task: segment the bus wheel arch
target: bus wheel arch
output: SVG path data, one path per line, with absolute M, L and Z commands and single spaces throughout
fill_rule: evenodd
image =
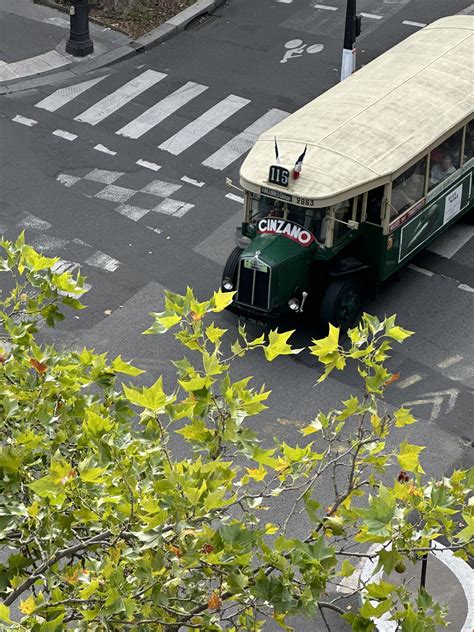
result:
M 223 270 L 222 277 L 221 285 L 223 290 L 228 291 L 224 284 L 228 278 L 232 282 L 233 286 L 232 290 L 236 290 L 237 280 L 237 269 L 241 254 L 243 251 L 243 249 L 239 247 L 235 247 L 232 251 L 227 260 Z
M 361 276 L 353 274 L 331 280 L 322 299 L 319 313 L 320 319 L 323 323 L 331 323 L 345 331 L 353 325 L 361 312 L 363 301 L 363 281 Z

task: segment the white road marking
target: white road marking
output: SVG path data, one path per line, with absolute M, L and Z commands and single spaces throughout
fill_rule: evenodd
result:
M 443 391 L 424 394 L 421 399 L 409 402 L 404 402 L 402 406 L 407 407 L 430 404 L 432 405 L 432 409 L 430 417 L 430 421 L 433 422 L 438 418 L 441 412 L 442 405 L 445 400 L 446 395 L 449 399 L 446 406 L 445 414 L 451 413 L 456 403 L 457 398 L 459 394 L 459 390 L 455 389 L 450 389 Z
M 222 170 L 239 158 L 253 146 L 259 135 L 288 116 L 289 113 L 278 109 L 271 109 L 243 131 L 202 162 L 203 165 L 218 170 Z
M 450 357 L 443 361 L 438 363 L 437 366 L 440 368 L 444 369 L 449 367 L 462 361 L 463 357 L 459 355 L 455 355 Z
M 315 4 L 314 3 L 313 8 L 318 9 L 333 11 L 339 10 L 338 9 L 338 7 L 336 7 L 328 5 Z
M 209 88 L 207 86 L 188 81 L 186 84 L 174 92 L 170 94 L 148 109 L 139 116 L 123 127 L 116 132 L 117 134 L 134 139 L 139 138 L 190 101 Z
M 87 123 L 94 126 L 112 114 L 139 95 L 166 77 L 168 75 L 152 70 L 147 70 L 102 99 L 76 117 L 75 120 Z
M 239 203 L 243 203 L 244 202 L 244 198 L 241 197 L 231 193 L 228 193 L 224 196 L 227 198 Z
M 200 188 L 204 186 L 205 184 L 205 182 L 201 182 L 193 179 L 186 176 L 184 176 L 180 179 L 183 181 L 187 183 Z
M 114 182 L 124 174 L 124 172 L 120 172 L 98 169 L 94 169 L 83 178 L 86 179 L 105 184 L 111 184 Z
M 93 149 L 106 154 L 114 156 L 118 153 L 115 151 L 111 150 L 105 146 L 101 144 L 95 145 Z
M 162 143 L 159 148 L 174 155 L 179 155 L 184 151 L 250 102 L 250 100 L 231 94 L 212 107 L 171 137 Z
M 361 12 L 359 15 L 369 19 L 374 19 L 378 20 L 382 19 L 383 16 L 380 15 L 367 13 Z
M 279 3 L 283 3 L 290 4 L 294 1 L 292 0 L 275 0 Z
M 463 247 L 468 243 L 471 238 L 474 238 L 474 226 L 470 226 L 466 224 L 454 224 L 449 230 L 434 241 L 429 247 L 430 251 L 446 258 L 450 259 Z
M 32 239 L 31 243 L 34 248 L 41 251 L 48 251 L 57 250 L 64 247 L 69 243 L 68 240 L 61 239 L 53 236 L 41 234 Z
M 11 121 L 15 122 L 31 127 L 36 124 L 37 124 L 37 121 L 33 119 L 27 118 L 20 115 L 16 115 Z
M 426 276 L 431 277 L 432 277 L 434 273 L 433 272 L 417 266 L 413 264 L 409 264 L 408 268 L 413 270 Z
M 94 254 L 85 261 L 86 264 L 106 271 L 113 272 L 120 266 L 120 262 L 107 254 L 97 250 Z
M 138 207 L 122 204 L 115 209 L 116 211 L 134 221 L 137 221 L 147 214 L 149 211 L 149 209 L 143 209 Z
M 76 183 L 81 180 L 81 178 L 76 176 L 65 174 L 64 175 L 63 173 L 58 175 L 56 179 L 62 184 L 67 187 L 71 187 L 72 186 Z
M 163 200 L 160 204 L 154 207 L 153 211 L 170 215 L 177 217 L 182 217 L 190 210 L 195 206 L 193 204 L 187 203 L 169 198 Z
M 466 284 L 462 283 L 461 282 L 458 286 L 458 288 L 464 291 L 471 292 L 469 293 L 474 293 L 474 287 L 472 287 Z
M 120 203 L 124 203 L 134 195 L 135 195 L 136 191 L 131 189 L 110 184 L 100 191 L 96 193 L 94 197 L 107 200 L 114 202 Z
M 405 20 L 402 23 L 406 25 L 411 26 L 422 28 L 426 26 L 426 24 L 424 23 L 417 22 Z
M 52 270 L 58 274 L 62 274 L 66 272 L 72 273 L 81 266 L 79 263 L 60 259 L 57 263 L 52 266 Z
M 48 222 L 25 211 L 25 217 L 16 224 L 17 228 L 23 228 L 32 230 L 45 231 L 51 229 L 51 224 Z
M 162 229 L 156 228 L 150 226 L 146 226 L 147 229 L 151 230 L 156 233 L 159 234 L 161 234 L 163 232 Z
M 404 389 L 422 380 L 422 376 L 418 375 L 414 375 L 409 377 L 402 381 L 397 383 L 398 388 Z
M 138 159 L 136 162 L 137 165 L 142 166 L 151 170 L 156 171 L 160 170 L 162 166 L 160 166 L 155 163 L 147 161 L 142 159 Z
M 458 12 L 459 15 L 464 14 L 465 14 L 469 15 L 474 14 L 474 4 L 471 4 L 471 5 Z
M 52 132 L 52 134 L 58 137 L 62 138 L 66 140 L 71 141 L 75 140 L 78 136 L 75 134 L 65 131 L 66 130 L 57 129 Z
M 37 107 L 52 112 L 56 111 L 90 88 L 99 83 L 110 75 L 105 75 L 74 85 L 58 89 L 50 95 L 36 104 L 35 107 Z
M 140 190 L 142 191 L 140 192 L 147 193 L 161 197 L 166 198 L 170 196 L 180 189 L 183 185 L 174 184 L 167 182 L 159 180 L 154 180 Z

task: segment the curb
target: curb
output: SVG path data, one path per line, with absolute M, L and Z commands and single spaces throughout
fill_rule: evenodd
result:
M 467 611 L 466 618 L 459 632 L 471 632 L 474 628 L 474 570 L 464 561 L 460 558 L 455 557 L 452 552 L 448 550 L 444 550 L 440 544 L 434 540 L 432 554 L 454 574 L 458 581 L 466 599 L 467 605 Z M 376 560 L 367 559 L 364 563 L 361 570 L 359 580 L 359 584 L 369 581 L 379 581 L 383 575 L 383 568 L 374 573 L 377 564 Z M 397 622 L 389 620 L 392 612 L 389 611 L 374 621 L 376 628 L 379 632 L 395 632 L 397 628 Z M 376 544 L 368 549 L 368 554 L 375 554 L 383 545 Z
M 61 71 L 38 75 L 27 79 L 21 79 L 0 83 L 0 96 L 56 83 L 125 60 L 145 51 L 155 47 L 184 30 L 190 22 L 204 14 L 212 12 L 218 7 L 226 2 L 226 0 L 198 0 L 194 4 L 174 16 L 169 20 L 136 40 L 132 40 L 129 44 L 111 50 L 93 59 L 67 67 Z M 44 4 L 56 9 L 65 9 L 62 5 L 58 5 L 50 0 L 43 0 L 38 4 Z M 103 22 L 90 19 L 104 26 Z M 63 42 L 58 46 L 62 46 Z

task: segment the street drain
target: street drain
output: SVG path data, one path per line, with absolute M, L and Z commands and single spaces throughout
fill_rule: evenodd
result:
M 199 30 L 213 23 L 219 19 L 219 16 L 212 14 L 204 14 L 200 16 L 188 23 L 185 30 L 195 30 L 193 31 Z

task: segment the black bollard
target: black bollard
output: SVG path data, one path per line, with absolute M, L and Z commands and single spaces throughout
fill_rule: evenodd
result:
M 93 52 L 94 47 L 89 35 L 89 17 L 90 6 L 88 0 L 73 0 L 70 9 L 70 36 L 66 44 L 66 52 L 76 56 L 83 57 Z

